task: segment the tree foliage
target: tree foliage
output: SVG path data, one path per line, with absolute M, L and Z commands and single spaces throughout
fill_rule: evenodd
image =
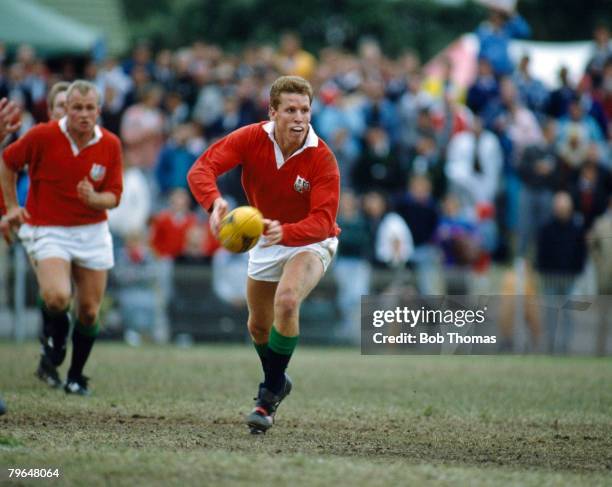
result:
M 239 49 L 247 43 L 276 42 L 283 31 L 294 30 L 301 34 L 306 48 L 315 52 L 323 46 L 332 45 L 354 48 L 362 37 L 370 36 L 378 39 L 388 54 L 395 55 L 407 49 L 414 49 L 427 59 L 460 34 L 474 30 L 486 14 L 483 8 L 471 2 L 457 5 L 447 5 L 430 0 L 316 0 L 291 2 L 264 0 L 159 0 L 153 2 L 143 0 L 124 0 L 133 40 L 148 39 L 154 46 L 175 48 L 200 40 L 218 44 L 227 49 Z M 612 20 L 612 0 L 520 0 L 519 7 L 534 29 L 534 38 L 545 40 L 589 39 L 593 24 L 599 20 Z

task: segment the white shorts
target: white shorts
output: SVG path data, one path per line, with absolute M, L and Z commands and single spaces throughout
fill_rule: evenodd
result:
M 274 245 L 270 247 L 261 247 L 265 240 L 261 239 L 255 247 L 249 252 L 248 275 L 252 279 L 260 281 L 279 282 L 285 265 L 288 261 L 299 253 L 310 252 L 318 256 L 323 266 L 324 272 L 327 270 L 336 252 L 338 244 L 338 239 L 334 236 L 323 241 L 305 246 L 296 247 L 292 247 L 280 245 Z
M 24 223 L 19 230 L 18 235 L 21 241 L 34 265 L 39 261 L 50 258 L 59 258 L 76 264 L 81 267 L 94 270 L 106 270 L 112 268 L 114 263 L 112 238 L 108 226 L 108 221 L 100 222 L 100 223 L 76 226 L 32 226 Z

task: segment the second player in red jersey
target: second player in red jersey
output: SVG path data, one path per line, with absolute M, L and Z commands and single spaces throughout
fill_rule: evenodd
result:
M 105 290 L 108 270 L 113 266 L 112 240 L 106 220 L 106 210 L 113 208 L 119 203 L 122 189 L 121 153 L 119 139 L 95 124 L 100 113 L 99 96 L 95 86 L 87 81 L 77 80 L 71 84 L 66 93 L 66 116 L 60 120 L 37 126 L 5 150 L 0 160 L 0 177 L 7 210 L 5 221 L 11 228 L 19 229 L 18 234 L 33 263 L 46 315 L 43 325 L 42 350 L 37 375 L 55 388 L 64 385 L 56 369 L 64 360 L 70 324 L 69 311 L 74 286 L 75 301 L 74 305 L 75 323 L 72 335 L 73 351 L 65 389 L 69 394 L 89 395 L 88 380 L 82 373 L 99 331 L 98 314 Z M 31 182 L 25 209 L 19 206 L 16 197 L 17 171 L 27 163 Z

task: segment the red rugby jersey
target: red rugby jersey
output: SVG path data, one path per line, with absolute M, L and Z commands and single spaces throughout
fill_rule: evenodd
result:
M 249 204 L 259 209 L 266 218 L 277 220 L 282 224 L 283 234 L 281 245 L 290 246 L 299 246 L 311 244 L 339 234 L 340 230 L 336 223 L 339 198 L 339 172 L 336 160 L 332 152 L 310 127 L 304 146 L 284 162 L 279 146 L 273 140 L 273 122 L 262 122 L 238 129 L 214 144 L 200 156 L 189 172 L 188 183 L 196 199 L 209 212 L 214 201 L 220 195 L 216 182 L 217 177 L 242 163 L 242 182 Z
M 97 192 L 113 192 L 119 201 L 122 191 L 122 161 L 120 141 L 114 134 L 96 125 L 94 139 L 85 147 L 79 151 L 68 135 L 66 129 L 66 117 L 61 120 L 37 125 L 31 129 L 22 137 L 5 149 L 3 158 L 7 166 L 16 171 L 27 165 L 30 178 L 30 187 L 26 203 L 26 207 L 31 217 L 27 223 L 38 226 L 75 226 L 96 223 L 106 220 L 106 210 L 91 209 L 77 197 L 77 184 L 87 176 Z

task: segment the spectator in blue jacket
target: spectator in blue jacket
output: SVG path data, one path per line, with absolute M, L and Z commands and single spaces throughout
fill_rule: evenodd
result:
M 177 125 L 172 132 L 171 137 L 164 145 L 161 150 L 155 171 L 156 181 L 161 194 L 165 196 L 169 194 L 173 189 L 180 188 L 187 188 L 186 175 L 205 145 L 202 138 L 198 137 L 197 130 L 192 123 Z
M 476 32 L 480 43 L 480 48 L 479 57 L 487 59 L 491 64 L 497 76 L 512 74 L 514 67 L 508 52 L 509 41 L 514 38 L 528 38 L 531 34 L 531 30 L 528 24 L 521 16 L 514 12 L 512 13 L 502 10 L 493 8 L 489 10 L 489 16 L 487 20 L 480 25 Z

